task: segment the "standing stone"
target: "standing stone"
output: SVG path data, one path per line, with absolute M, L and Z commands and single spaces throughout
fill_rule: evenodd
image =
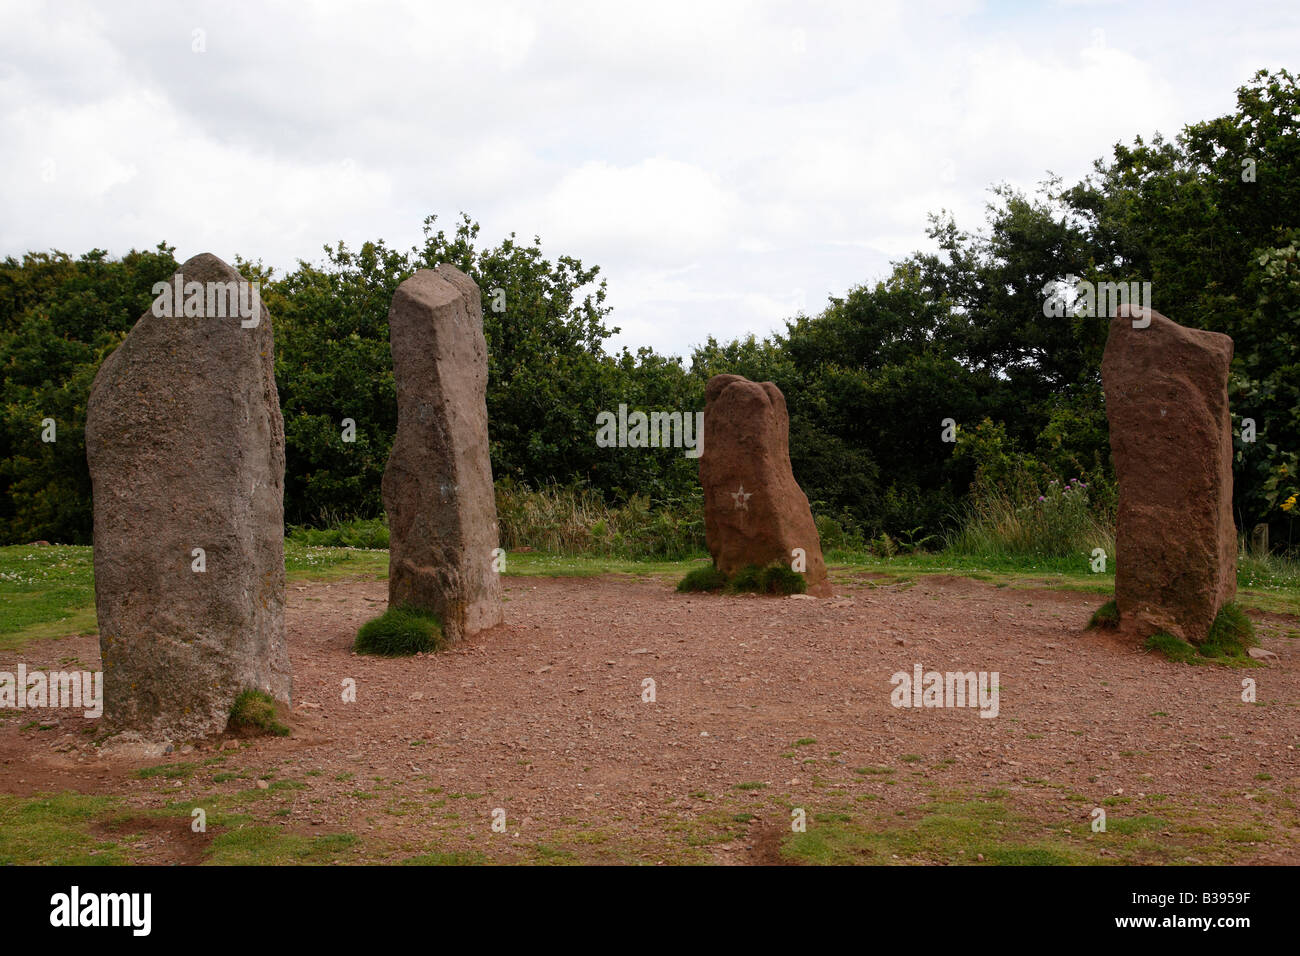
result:
M 271 321 L 253 287 L 221 259 L 205 253 L 188 260 L 97 373 L 88 399 L 85 438 L 93 490 L 95 591 L 104 674 L 104 722 L 109 730 L 135 732 L 151 740 L 185 739 L 224 731 L 234 699 L 245 689 L 262 690 L 288 705 L 291 695 L 291 675 L 283 619 L 284 588 L 283 527 L 284 433 L 275 380 Z
M 1232 434 L 1227 387 L 1234 342 L 1226 335 L 1184 328 L 1156 311 L 1122 306 L 1112 321 L 1101 367 L 1113 460 L 1119 487 L 1115 594 L 1121 629 L 1142 639 L 1159 629 L 1196 644 L 1203 641 L 1220 608 L 1235 598 L 1237 541 L 1232 512 Z
M 498 547 L 496 510 L 489 452 L 486 395 L 488 368 L 479 288 L 469 277 L 445 263 L 434 270 L 421 270 L 398 286 L 390 308 L 389 325 L 398 407 L 397 433 L 381 485 L 390 526 L 389 606 L 414 606 L 438 614 L 447 640 L 453 642 L 503 622 L 500 580 L 493 568 L 493 552 Z
M 790 568 L 795 561 L 794 549 L 803 549 L 807 592 L 824 597 L 832 594 L 809 502 L 793 476 L 789 455 L 789 419 L 785 398 L 773 382 L 756 383 L 737 375 L 715 375 L 706 384 L 703 452 L 700 458 L 700 477 L 704 493 L 706 542 L 718 570 L 729 576 L 749 565 L 765 566 L 777 561 Z

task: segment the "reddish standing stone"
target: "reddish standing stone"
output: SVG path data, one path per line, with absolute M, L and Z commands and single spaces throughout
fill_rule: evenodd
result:
M 772 382 L 756 383 L 737 375 L 716 375 L 706 385 L 703 451 L 700 460 L 700 477 L 704 493 L 706 541 L 717 569 L 728 576 L 749 565 L 765 566 L 776 561 L 791 567 L 795 549 L 803 549 L 808 593 L 827 597 L 832 593 L 808 500 L 794 478 L 789 457 L 789 418 L 784 396 Z
M 1235 597 L 1237 537 L 1232 514 L 1232 433 L 1228 399 L 1228 378 L 1234 343 L 1227 335 L 1185 328 L 1153 310 L 1122 306 L 1112 320 L 1101 367 L 1113 460 L 1119 487 L 1115 594 L 1121 629 L 1140 638 L 1161 630 L 1194 643 L 1202 643 L 1219 610 Z

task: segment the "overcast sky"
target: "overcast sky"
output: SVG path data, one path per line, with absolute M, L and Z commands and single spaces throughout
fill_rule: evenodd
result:
M 419 242 L 422 219 L 433 212 L 450 227 L 462 209 L 480 222 L 488 245 L 512 232 L 601 267 L 620 333 L 612 343 L 682 354 L 704 340 L 780 330 L 784 319 L 888 273 L 888 262 L 926 245 L 926 213 L 947 207 L 965 229 L 978 227 L 994 181 L 1032 188 L 1050 170 L 1073 182 L 1115 143 L 1232 111 L 1235 91 L 1259 68 L 1295 67 L 1300 44 L 1300 3 L 900 2 L 834 4 L 681 2 L 501 3 L 123 2 L 0 2 L 0 256 L 53 248 L 77 254 L 98 246 L 116 254 L 168 241 L 182 260 L 203 251 L 262 260 L 282 273 L 301 259 L 321 262 L 323 243 L 383 238 L 401 249 Z

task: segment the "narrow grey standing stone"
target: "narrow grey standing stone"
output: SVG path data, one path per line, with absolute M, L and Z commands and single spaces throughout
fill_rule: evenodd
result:
M 180 302 L 163 317 L 148 309 L 98 371 L 88 401 L 85 437 L 93 490 L 95 591 L 104 674 L 104 724 L 108 730 L 134 732 L 150 740 L 186 739 L 224 731 L 234 699 L 245 689 L 263 690 L 288 705 L 292 693 L 284 623 L 283 502 L 284 432 L 274 374 L 273 336 L 269 314 L 250 293 L 250 326 L 203 295 L 200 315 L 185 315 Z M 229 290 L 243 278 L 220 258 L 205 253 L 184 262 L 173 281 L 188 291 Z M 195 549 L 202 549 L 205 571 L 195 571 Z
M 435 270 L 421 270 L 398 286 L 388 315 L 398 407 L 397 432 L 381 486 L 390 526 L 389 607 L 412 606 L 438 614 L 447 640 L 453 642 L 503 622 L 500 581 L 493 567 L 493 554 L 498 545 L 496 512 L 489 453 L 486 391 L 488 372 L 480 293 L 474 281 L 454 267 L 443 264 Z

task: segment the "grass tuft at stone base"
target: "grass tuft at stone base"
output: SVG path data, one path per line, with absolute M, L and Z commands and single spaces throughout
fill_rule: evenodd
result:
M 273 697 L 268 693 L 258 690 L 249 689 L 240 693 L 233 704 L 227 727 L 228 731 L 255 735 L 260 734 L 279 736 L 289 736 L 291 730 L 278 720 L 279 706 Z
M 713 566 L 694 569 L 688 573 L 677 586 L 678 592 L 703 592 L 752 593 L 782 595 L 805 593 L 807 588 L 804 576 L 779 563 L 775 563 L 766 567 L 751 565 L 741 569 L 729 578 Z
M 1247 666 L 1255 664 L 1249 653 L 1249 648 L 1258 644 L 1253 622 L 1236 603 L 1230 603 L 1221 608 L 1210 628 L 1205 641 L 1196 646 L 1165 632 L 1158 632 L 1147 638 L 1143 645 L 1145 649 L 1159 652 L 1172 661 L 1184 663 L 1217 663 L 1238 666 Z
M 762 594 L 787 595 L 806 592 L 806 583 L 803 575 L 792 570 L 783 564 L 777 563 L 762 568 L 752 565 L 741 569 L 729 580 L 727 590 L 732 593 L 745 593 L 750 592 Z
M 1186 641 L 1164 631 L 1159 631 L 1152 634 L 1144 641 L 1143 646 L 1146 650 L 1160 653 L 1170 661 L 1181 663 L 1194 663 L 1197 655 L 1195 647 Z
M 389 608 L 381 615 L 365 623 L 359 631 L 354 646 L 356 652 L 381 656 L 408 656 L 413 654 L 434 652 L 442 648 L 444 639 L 440 621 L 433 613 L 416 608 L 399 606 Z
M 710 592 L 721 591 L 727 584 L 727 577 L 714 567 L 710 565 L 692 570 L 679 582 L 676 588 L 678 592 L 690 593 L 695 592 Z
M 1111 600 L 1100 607 L 1096 610 L 1089 621 L 1088 628 L 1109 629 L 1116 629 L 1119 624 L 1119 615 L 1116 602 Z
M 1258 645 L 1258 641 L 1253 623 L 1237 603 L 1228 603 L 1221 608 L 1211 626 L 1206 639 L 1197 649 L 1203 656 L 1217 658 L 1248 659 L 1250 647 Z

